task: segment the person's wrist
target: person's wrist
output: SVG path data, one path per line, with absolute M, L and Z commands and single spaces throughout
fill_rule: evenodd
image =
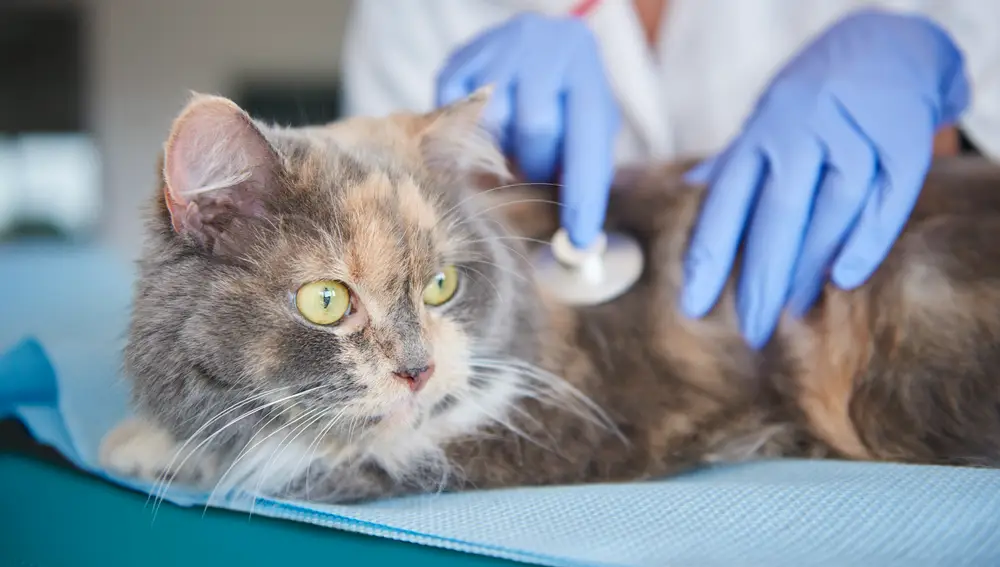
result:
M 953 156 L 960 153 L 960 135 L 958 129 L 953 125 L 948 124 L 939 128 L 934 137 L 932 152 L 934 156 Z
M 933 73 L 933 79 L 926 77 L 922 80 L 934 82 L 922 86 L 933 88 L 933 108 L 936 124 L 943 125 L 954 123 L 969 103 L 969 88 L 965 70 L 964 54 L 955 39 L 947 29 L 932 18 L 924 14 L 908 12 L 898 12 L 878 7 L 862 7 L 851 12 L 836 24 L 834 28 L 852 28 L 865 30 L 861 33 L 876 33 L 888 39 L 888 43 L 880 43 L 881 47 L 888 49 L 890 57 L 898 59 L 901 64 Z M 900 41 L 890 39 L 895 35 Z M 914 57 L 920 57 L 920 61 L 914 61 Z

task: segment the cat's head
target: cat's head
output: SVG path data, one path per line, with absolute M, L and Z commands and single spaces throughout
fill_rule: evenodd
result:
M 432 113 L 349 119 L 325 126 L 296 129 L 279 128 L 256 122 L 229 99 L 196 95 L 174 122 L 162 157 L 162 180 L 140 276 L 126 357 L 139 402 L 167 423 L 200 425 L 234 401 L 251 399 L 330 426 L 332 436 L 387 425 L 407 427 L 452 411 L 458 420 L 488 421 L 492 406 L 514 390 L 512 385 L 497 382 L 505 361 L 533 349 L 533 295 L 516 240 L 506 239 L 483 189 L 508 176 L 503 157 L 477 122 L 490 94 L 482 91 Z

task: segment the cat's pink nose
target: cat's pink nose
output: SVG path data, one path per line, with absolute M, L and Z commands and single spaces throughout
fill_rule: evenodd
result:
M 402 369 L 393 373 L 397 378 L 404 381 L 413 392 L 417 392 L 423 388 L 434 372 L 434 365 L 432 361 L 427 366 Z

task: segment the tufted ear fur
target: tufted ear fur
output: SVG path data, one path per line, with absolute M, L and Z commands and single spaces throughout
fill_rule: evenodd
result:
M 450 172 L 475 178 L 486 178 L 492 182 L 508 182 L 512 176 L 504 156 L 490 132 L 482 126 L 480 119 L 492 95 L 492 87 L 486 86 L 477 90 L 467 97 L 423 115 L 418 121 L 420 152 L 425 164 L 430 170 L 440 173 Z
M 275 151 L 245 111 L 231 101 L 222 97 L 196 94 L 175 120 L 165 148 L 163 161 L 164 197 L 174 231 L 192 239 L 206 250 L 217 254 L 234 253 L 231 229 L 242 220 L 262 215 L 264 211 L 263 195 L 275 182 L 279 161 Z

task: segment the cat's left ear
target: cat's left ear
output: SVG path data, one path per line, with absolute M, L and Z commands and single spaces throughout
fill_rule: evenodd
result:
M 424 115 L 420 121 L 422 126 L 419 138 L 420 150 L 426 166 L 430 169 L 442 173 L 456 173 L 467 176 L 491 178 L 495 181 L 506 182 L 512 178 L 508 165 L 492 134 L 481 124 L 481 118 L 493 92 L 492 86 L 486 86 L 478 89 L 469 96 Z

